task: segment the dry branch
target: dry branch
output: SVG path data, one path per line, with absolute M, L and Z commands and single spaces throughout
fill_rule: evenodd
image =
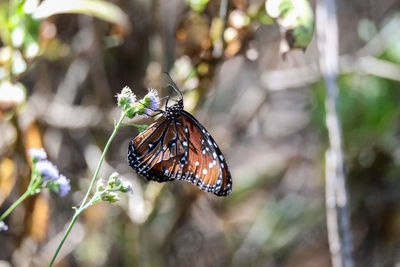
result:
M 335 0 L 319 0 L 317 4 L 317 23 L 318 43 L 320 62 L 320 69 L 325 81 L 326 89 L 326 97 L 325 101 L 326 115 L 326 125 L 329 137 L 329 147 L 326 153 L 326 197 L 327 223 L 329 244 L 333 267 L 353 267 L 354 265 L 352 254 L 352 236 L 350 228 L 350 218 L 348 208 L 349 199 L 347 194 L 345 173 L 344 166 L 344 156 L 342 146 L 342 136 L 340 122 L 337 109 L 337 101 L 338 91 L 337 78 L 339 66 L 338 45 L 338 30 Z

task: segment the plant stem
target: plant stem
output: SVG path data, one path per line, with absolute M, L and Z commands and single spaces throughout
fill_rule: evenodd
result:
M 12 211 L 28 197 L 31 195 L 35 194 L 37 187 L 41 184 L 42 180 L 41 177 L 37 176 L 35 173 L 35 169 L 33 169 L 30 181 L 27 189 L 25 193 L 18 198 L 0 217 L 0 221 L 3 221 Z
M 80 214 L 83 210 L 77 210 L 74 215 L 63 237 L 49 265 L 49 267 L 51 267 L 53 264 L 61 248 L 75 223 L 78 218 Z
M 108 150 L 111 143 L 120 127 L 123 120 L 126 114 L 126 111 L 120 118 L 118 122 L 115 126 L 113 131 L 103 151 L 103 153 L 97 167 L 92 179 L 90 185 L 86 194 L 79 208 L 80 209 L 84 206 L 90 194 L 95 182 L 106 154 Z
M 28 197 L 31 195 L 31 188 L 28 187 L 28 188 L 24 194 L 20 196 L 16 202 L 15 202 L 1 215 L 0 220 L 1 221 L 3 221 L 12 211 Z
M 328 239 L 331 256 L 332 267 L 354 267 L 353 248 L 349 207 L 349 198 L 346 183 L 346 176 L 344 160 L 343 141 L 340 118 L 338 111 L 338 95 L 339 89 L 337 81 L 339 64 L 339 41 L 336 4 L 336 0 L 318 0 L 316 8 L 318 43 L 321 73 L 323 74 L 325 82 L 326 90 L 325 106 L 326 110 L 326 126 L 329 138 L 329 147 L 326 153 L 326 203 L 327 223 Z
M 57 248 L 55 253 L 49 265 L 49 267 L 53 265 L 56 258 L 59 252 L 65 241 L 72 229 L 76 221 L 82 212 L 86 209 L 93 204 L 91 200 L 86 204 L 96 180 L 106 154 L 112 141 L 113 140 L 121 125 L 124 118 L 129 110 L 124 113 L 121 116 L 116 125 L 115 123 L 114 129 L 104 149 L 101 157 L 97 167 L 91 181 L 90 185 L 84 198 L 81 204 L 77 210 L 76 210 L 74 215 L 61 241 Z

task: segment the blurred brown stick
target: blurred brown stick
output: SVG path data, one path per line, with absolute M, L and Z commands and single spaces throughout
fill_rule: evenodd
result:
M 350 228 L 350 221 L 348 207 L 349 200 L 347 195 L 345 171 L 344 170 L 344 158 L 342 146 L 342 136 L 339 117 L 338 118 L 337 103 L 338 90 L 337 79 L 339 65 L 338 44 L 338 30 L 335 0 L 319 0 L 317 3 L 317 26 L 319 55 L 321 72 L 325 80 L 326 90 L 325 106 L 326 110 L 326 125 L 329 137 L 329 147 L 326 153 L 326 197 L 327 225 L 329 244 L 333 267 L 354 267 L 352 255 L 352 236 Z

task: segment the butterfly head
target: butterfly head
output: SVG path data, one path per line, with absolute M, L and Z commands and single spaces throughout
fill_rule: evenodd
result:
M 180 98 L 179 101 L 178 99 L 174 105 L 175 106 L 181 110 L 184 108 L 183 102 L 183 98 Z
M 179 113 L 180 114 L 184 107 L 183 104 L 183 100 L 182 98 L 178 100 L 177 100 L 175 104 L 171 106 L 166 108 L 165 115 L 166 117 L 170 119 L 174 119 L 178 117 Z

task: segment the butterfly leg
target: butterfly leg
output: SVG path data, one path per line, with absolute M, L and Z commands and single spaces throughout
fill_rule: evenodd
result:
M 168 101 L 170 100 L 170 96 L 167 96 L 166 98 L 165 109 L 167 109 L 168 105 Z

